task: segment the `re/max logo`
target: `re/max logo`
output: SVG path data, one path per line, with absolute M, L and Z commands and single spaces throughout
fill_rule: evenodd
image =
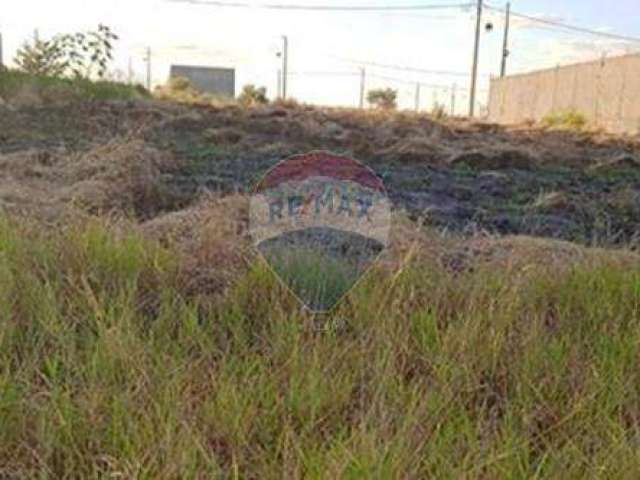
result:
M 298 193 L 285 194 L 269 200 L 269 223 L 286 217 L 297 217 L 305 215 L 311 215 L 318 216 L 324 214 L 352 217 L 359 219 L 365 218 L 371 222 L 370 210 L 373 205 L 372 195 L 368 194 L 358 194 L 351 192 L 336 192 L 332 189 L 328 189 L 323 194 L 315 193 L 304 194 Z

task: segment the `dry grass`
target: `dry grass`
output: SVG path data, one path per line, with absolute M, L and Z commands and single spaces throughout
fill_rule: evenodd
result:
M 178 162 L 169 154 L 155 149 L 136 139 L 118 139 L 107 144 L 98 146 L 76 157 L 66 157 L 65 162 L 59 166 L 63 175 L 61 179 L 67 187 L 61 193 L 61 200 L 74 202 L 95 212 L 103 212 L 116 209 L 123 210 L 133 208 L 134 212 L 155 212 L 162 203 L 162 191 L 160 181 L 162 174 L 178 167 Z
M 207 296 L 215 296 L 225 293 L 239 273 L 247 270 L 255 255 L 251 247 L 247 232 L 248 216 L 248 198 L 239 195 L 223 197 L 206 197 L 187 209 L 162 215 L 141 225 L 141 229 L 145 236 L 156 240 L 176 251 L 178 255 L 180 267 L 177 280 L 180 289 L 190 295 Z
M 171 154 L 157 150 L 138 139 L 118 138 L 80 153 L 69 152 L 64 149 L 50 150 L 29 150 L 0 156 L 0 198 L 7 210 L 27 215 L 34 215 L 49 219 L 64 215 L 69 208 L 74 208 L 94 214 L 118 212 L 145 217 L 161 210 L 169 199 L 169 193 L 163 189 L 162 175 L 178 167 L 178 163 Z

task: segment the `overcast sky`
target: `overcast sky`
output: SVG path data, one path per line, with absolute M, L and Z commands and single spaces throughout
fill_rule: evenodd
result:
M 280 48 L 282 35 L 288 35 L 290 46 L 289 95 L 308 102 L 341 105 L 357 105 L 359 89 L 358 63 L 346 60 L 398 65 L 430 70 L 459 72 L 463 75 L 428 74 L 366 66 L 367 87 L 391 86 L 398 89 L 401 106 L 411 108 L 414 104 L 415 82 L 421 82 L 420 105 L 428 110 L 434 101 L 449 104 L 452 84 L 457 84 L 456 109 L 463 111 L 468 100 L 469 71 L 471 65 L 475 11 L 473 7 L 415 11 L 349 12 L 287 11 L 198 5 L 160 0 L 11 0 L 4 3 L 0 26 L 3 33 L 5 62 L 12 59 L 16 49 L 38 29 L 41 37 L 46 38 L 56 33 L 92 29 L 100 22 L 110 26 L 120 36 L 113 68 L 126 76 L 128 60 L 132 59 L 137 80 L 144 81 L 144 47 L 151 46 L 154 84 L 166 82 L 170 64 L 177 63 L 235 67 L 237 71 L 237 91 L 243 84 L 252 83 L 266 86 L 271 97 L 275 94 L 279 61 L 276 54 Z M 508 71 L 519 72 L 639 50 L 640 45 L 548 28 L 524 19 L 513 17 Z M 596 0 L 512 0 L 512 9 L 517 12 L 592 28 L 597 30 L 640 37 L 640 5 L 637 0 L 618 0 L 612 3 Z M 482 32 L 479 85 L 482 101 L 491 76 L 499 73 L 503 25 L 502 14 L 486 9 L 482 24 L 492 23 L 494 29 Z M 279 3 L 309 5 L 417 5 L 466 3 L 446 0 L 245 0 L 246 4 Z M 504 2 L 493 0 L 488 5 L 504 8 Z

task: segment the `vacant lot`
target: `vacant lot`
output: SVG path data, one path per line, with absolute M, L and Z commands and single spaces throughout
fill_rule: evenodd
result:
M 253 109 L 194 107 L 148 101 L 0 106 L 0 272 L 0 478 L 635 478 L 640 470 L 640 260 L 640 173 L 638 140 L 597 134 L 500 127 L 457 120 L 437 122 L 425 116 L 272 105 Z M 332 314 L 313 318 L 302 310 L 257 257 L 246 238 L 247 192 L 268 168 L 287 155 L 321 148 L 352 155 L 370 165 L 384 180 L 395 205 L 392 249 Z
M 145 220 L 163 212 L 177 210 L 196 201 L 203 192 L 235 193 L 248 191 L 271 165 L 291 154 L 322 148 L 351 155 L 366 162 L 383 178 L 398 209 L 405 209 L 412 218 L 421 217 L 430 225 L 446 231 L 522 234 L 565 239 L 591 245 L 636 245 L 640 234 L 640 170 L 638 140 L 597 134 L 520 128 L 504 129 L 497 126 L 456 121 L 437 123 L 426 116 L 274 106 L 244 110 L 238 107 L 200 108 L 158 103 L 122 101 L 3 110 L 0 120 L 0 198 L 8 209 L 23 210 L 32 205 L 38 213 L 54 214 L 58 206 L 80 202 L 91 211 L 126 210 Z

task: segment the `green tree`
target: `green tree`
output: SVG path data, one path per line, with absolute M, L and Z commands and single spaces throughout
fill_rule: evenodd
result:
M 86 32 L 79 32 L 72 34 L 59 34 L 47 41 L 35 40 L 31 43 L 25 43 L 17 52 L 15 62 L 20 70 L 34 75 L 57 76 L 69 75 L 78 78 L 89 78 L 95 73 L 99 78 L 103 78 L 107 71 L 108 63 L 112 60 L 113 42 L 119 38 L 108 26 L 100 24 L 97 30 Z
M 397 91 L 393 89 L 389 88 L 383 89 L 377 89 L 369 90 L 367 96 L 367 100 L 369 104 L 377 108 L 388 110 L 395 109 L 397 106 Z
M 88 78 L 94 73 L 100 78 L 104 77 L 107 71 L 108 64 L 113 58 L 112 54 L 113 50 L 113 42 L 119 38 L 107 25 L 99 24 L 97 30 L 72 34 L 59 35 L 58 39 L 65 54 L 65 65 L 74 76 Z
M 47 76 L 59 76 L 63 74 L 65 70 L 64 54 L 58 41 L 53 40 L 47 41 L 36 39 L 31 44 L 27 43 L 23 44 L 18 50 L 14 61 L 17 65 L 19 69 L 29 74 Z

